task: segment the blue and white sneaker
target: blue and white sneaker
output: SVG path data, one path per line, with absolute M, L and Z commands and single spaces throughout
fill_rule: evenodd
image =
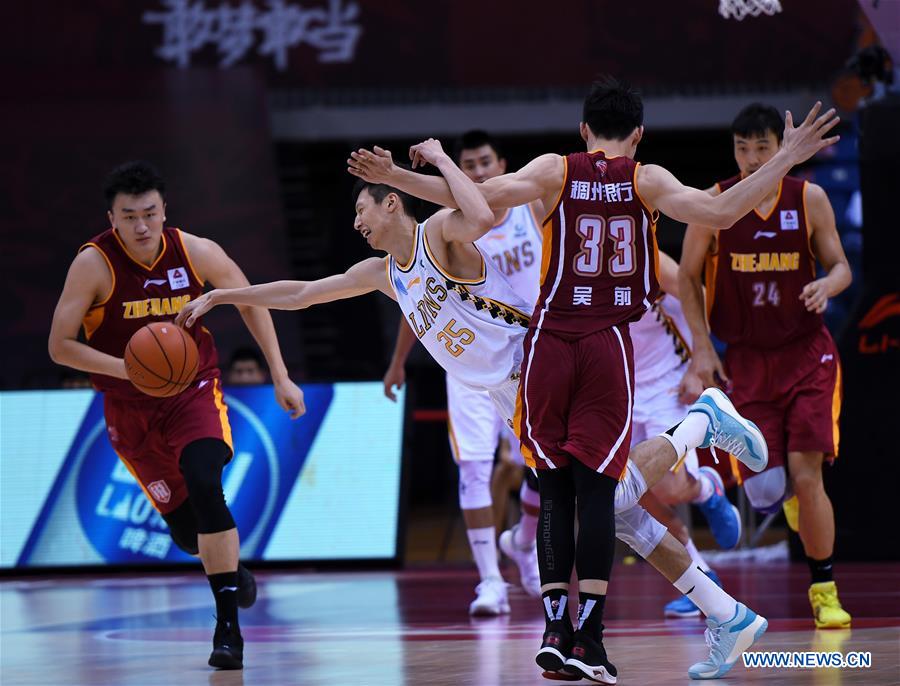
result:
M 702 478 L 709 478 L 715 490 L 708 500 L 697 505 L 703 513 L 718 545 L 724 549 L 734 549 L 741 540 L 742 526 L 739 510 L 727 499 L 723 482 L 720 475 L 715 469 L 706 466 L 699 469 Z
M 725 623 L 719 623 L 711 618 L 707 619 L 707 629 L 705 633 L 705 639 L 710 651 L 709 657 L 704 661 L 692 665 L 688 671 L 690 679 L 717 679 L 725 675 L 740 657 L 742 653 L 751 647 L 765 632 L 768 625 L 767 620 L 742 604 L 738 603 L 735 616 Z
M 664 616 L 667 618 L 691 618 L 698 617 L 702 614 L 699 608 L 686 596 L 684 595 L 668 603 L 664 607 Z M 721 588 L 722 584 L 716 573 L 712 569 L 703 572 Z
M 754 423 L 742 417 L 725 394 L 716 388 L 708 388 L 703 392 L 695 403 L 689 408 L 689 412 L 700 412 L 706 415 L 710 421 L 704 441 L 699 447 L 703 448 L 710 447 L 715 458 L 715 448 L 719 448 L 733 455 L 755 473 L 764 470 L 768 462 L 768 449 L 764 436 Z

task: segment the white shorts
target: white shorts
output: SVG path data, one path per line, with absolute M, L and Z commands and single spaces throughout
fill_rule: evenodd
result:
M 477 390 L 460 382 L 448 374 L 446 378 L 448 410 L 449 418 L 448 425 L 451 450 L 456 461 L 493 461 L 500 439 L 504 436 L 510 443 L 510 454 L 513 460 L 524 465 L 517 438 L 508 423 L 512 418 L 518 381 L 511 379 L 497 388 L 488 390 Z
M 632 446 L 663 433 L 685 417 L 688 408 L 678 400 L 678 387 L 684 371 L 682 366 L 649 383 L 636 383 L 633 415 Z M 673 467 L 671 471 L 677 471 L 683 465 L 687 472 L 695 478 L 699 476 L 699 466 L 696 450 L 690 450 L 682 461 Z

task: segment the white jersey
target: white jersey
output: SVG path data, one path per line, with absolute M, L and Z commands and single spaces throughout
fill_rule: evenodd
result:
M 540 288 L 540 269 L 542 252 L 542 236 L 539 221 L 528 204 L 508 209 L 500 222 L 475 243 L 480 250 L 489 258 L 515 290 L 526 302 L 533 303 L 537 300 Z
M 489 389 L 501 385 L 517 372 L 521 361 L 523 340 L 534 304 L 520 296 L 498 270 L 492 260 L 482 257 L 482 273 L 479 279 L 470 280 L 457 278 L 451 275 L 441 266 L 428 247 L 425 228 L 427 222 L 416 226 L 412 255 L 408 265 L 400 265 L 392 256 L 388 256 L 388 276 L 406 320 L 417 337 L 446 372 L 465 384 L 477 388 Z
M 639 387 L 661 378 L 680 367 L 690 358 L 691 342 L 690 332 L 680 304 L 679 299 L 665 293 L 639 321 L 630 325 L 630 330 L 634 351 L 635 373 L 635 386 Z

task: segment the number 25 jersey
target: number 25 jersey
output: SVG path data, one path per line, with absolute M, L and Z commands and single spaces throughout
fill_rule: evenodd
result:
M 658 260 L 655 232 L 655 214 L 640 199 L 636 177 L 639 164 L 627 157 L 607 157 L 603 150 L 570 154 L 565 159 L 565 179 L 556 205 L 545 219 L 540 293 L 530 325 L 572 339 L 614 326 L 638 320 L 651 306 L 658 294 L 657 266 Z

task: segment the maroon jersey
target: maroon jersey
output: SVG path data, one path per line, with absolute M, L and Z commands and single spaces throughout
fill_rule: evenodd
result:
M 603 151 L 570 154 L 565 159 L 566 169 L 565 178 L 557 204 L 545 220 L 540 294 L 531 321 L 531 326 L 571 338 L 577 338 L 616 325 L 638 320 L 656 299 L 659 291 L 657 276 L 658 255 L 655 234 L 655 216 L 640 199 L 635 176 L 639 164 L 626 157 L 607 157 Z
M 150 267 L 132 257 L 114 229 L 109 229 L 95 237 L 81 247 L 80 251 L 90 247 L 99 251 L 107 261 L 112 277 L 112 290 L 103 301 L 92 306 L 82 321 L 88 345 L 100 351 L 121 358 L 132 335 L 143 326 L 152 322 L 173 320 L 185 303 L 203 294 L 205 286 L 195 272 L 182 239 L 180 230 L 166 227 L 161 235 L 162 251 Z M 217 354 L 212 336 L 206 328 L 198 323 L 187 331 L 195 340 L 199 353 L 198 379 L 208 379 L 218 376 Z M 149 399 L 128 381 L 100 374 L 91 374 L 92 381 L 98 391 L 136 399 Z
M 805 202 L 807 181 L 792 177 L 785 177 L 780 185 L 775 205 L 766 217 L 755 209 L 743 217 L 729 229 L 718 232 L 716 252 L 707 256 L 706 275 L 708 316 L 712 333 L 726 343 L 765 348 L 776 348 L 820 329 L 823 325 L 823 316 L 808 311 L 799 297 L 805 285 L 815 278 L 815 258 L 810 249 L 808 223 Z M 716 185 L 723 192 L 738 182 L 741 177 L 735 177 Z

